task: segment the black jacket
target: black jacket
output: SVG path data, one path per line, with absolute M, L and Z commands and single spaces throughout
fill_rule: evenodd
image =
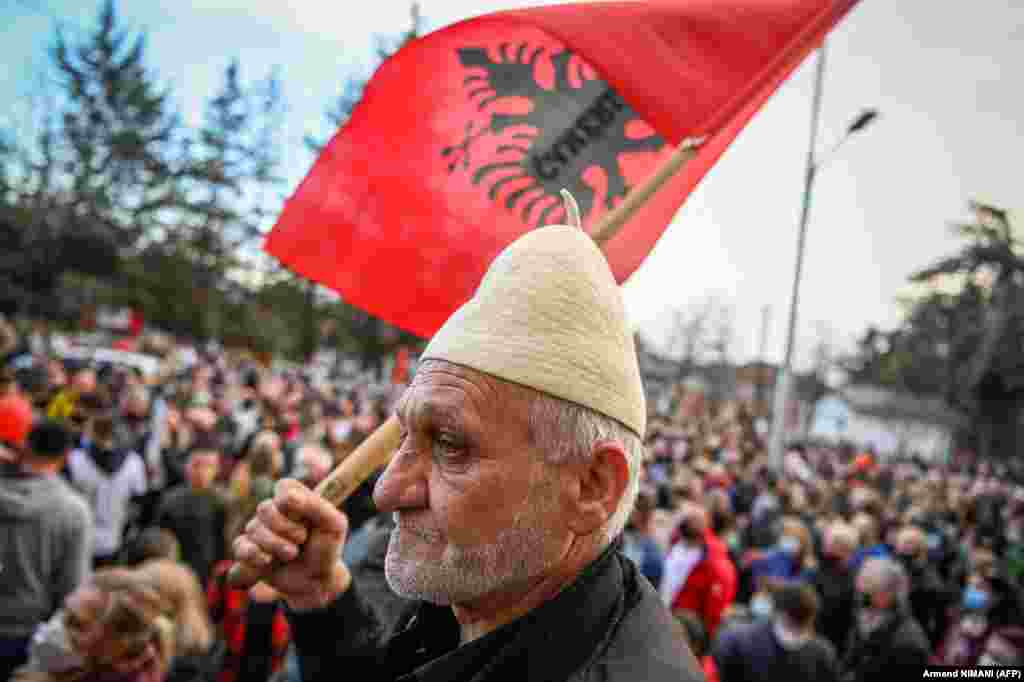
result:
M 698 682 L 704 678 L 678 626 L 648 582 L 640 575 L 632 562 L 615 549 L 610 549 L 584 571 L 576 581 L 551 600 L 512 623 L 460 648 L 460 629 L 450 608 L 415 602 L 399 621 L 392 636 L 387 636 L 374 613 L 359 594 L 356 584 L 324 610 L 289 614 L 304 681 L 336 679 L 347 672 L 361 670 L 359 679 L 439 682 L 499 680 L 560 681 L 603 681 Z
M 924 666 L 928 661 L 931 650 L 928 640 L 920 624 L 907 612 L 903 612 L 890 622 L 864 638 L 855 626 L 852 631 L 846 653 L 841 663 L 842 682 L 869 682 L 890 677 L 894 666 L 905 665 Z
M 835 648 L 821 637 L 815 637 L 798 649 L 788 650 L 781 646 L 774 633 L 771 619 L 752 623 L 736 625 L 720 632 L 712 652 L 721 682 L 766 682 L 771 681 L 838 682 L 838 663 Z
M 817 631 L 834 646 L 840 656 L 845 652 L 845 648 L 853 622 L 855 594 L 855 584 L 854 573 L 848 568 L 826 560 L 820 566 L 813 582 L 821 600 L 817 620 Z
M 911 614 L 923 629 L 932 648 L 937 647 L 948 628 L 947 611 L 954 600 L 949 590 L 934 567 L 929 565 L 910 571 L 911 587 L 909 598 Z

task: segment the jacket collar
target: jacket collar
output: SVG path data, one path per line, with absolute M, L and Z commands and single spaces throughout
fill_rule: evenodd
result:
M 407 628 L 396 636 L 402 650 L 421 656 L 435 655 L 417 668 L 406 678 L 427 682 L 458 679 L 483 680 L 487 679 L 564 680 L 599 653 L 613 630 L 612 624 L 621 618 L 624 607 L 624 567 L 618 553 L 620 542 L 615 542 L 578 576 L 575 581 L 555 597 L 522 617 L 475 641 L 461 647 L 457 646 L 459 626 L 450 608 L 423 604 Z M 557 655 L 545 655 L 544 652 L 556 651 Z

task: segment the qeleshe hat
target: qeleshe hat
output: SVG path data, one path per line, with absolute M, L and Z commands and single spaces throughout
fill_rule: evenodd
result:
M 590 237 L 577 227 L 554 225 L 529 231 L 503 250 L 492 263 L 473 297 L 452 315 L 429 343 L 422 358 L 446 360 L 591 408 L 618 421 L 642 437 L 646 426 L 646 405 L 632 333 L 628 327 L 621 293 L 604 255 Z

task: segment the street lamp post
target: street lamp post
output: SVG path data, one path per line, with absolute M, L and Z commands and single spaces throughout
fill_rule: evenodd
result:
M 808 152 L 801 212 L 798 233 L 795 271 L 793 280 L 784 358 L 777 378 L 772 408 L 772 421 L 769 446 L 769 459 L 772 469 L 779 473 L 783 471 L 783 454 L 785 415 L 792 379 L 792 362 L 807 229 L 814 181 L 822 165 L 816 158 L 815 150 L 817 142 L 826 56 L 825 43 L 818 51 L 812 107 L 810 142 Z M 868 109 L 862 112 L 849 126 L 842 137 L 833 147 L 827 156 L 831 156 L 851 135 L 861 131 L 878 116 L 876 110 Z

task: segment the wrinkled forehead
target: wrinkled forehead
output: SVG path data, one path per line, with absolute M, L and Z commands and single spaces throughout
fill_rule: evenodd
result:
M 401 420 L 408 421 L 422 418 L 441 419 L 466 419 L 474 421 L 488 421 L 504 411 L 516 409 L 515 400 L 520 391 L 516 386 L 478 370 L 440 360 L 428 360 L 421 365 L 412 382 L 396 403 L 395 411 Z

